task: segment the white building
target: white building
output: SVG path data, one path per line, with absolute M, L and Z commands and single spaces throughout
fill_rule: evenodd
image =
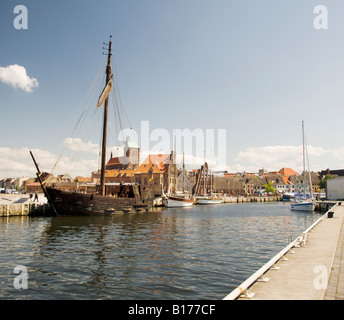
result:
M 15 182 L 15 186 L 16 190 L 23 190 L 24 186 L 24 182 L 29 179 L 31 178 L 28 177 L 23 177 L 19 178 L 16 178 L 14 184 Z
M 336 177 L 338 178 L 328 179 L 326 181 L 326 191 L 327 199 L 330 200 L 344 200 L 344 177 Z

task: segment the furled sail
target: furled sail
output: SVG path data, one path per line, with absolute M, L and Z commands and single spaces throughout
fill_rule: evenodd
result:
M 97 107 L 100 107 L 108 97 L 112 89 L 112 79 L 113 77 L 112 74 L 108 82 L 104 88 L 98 100 Z

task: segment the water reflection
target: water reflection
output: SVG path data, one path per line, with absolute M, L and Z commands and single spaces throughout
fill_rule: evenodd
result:
M 1 272 L 0 276 L 1 288 L 0 297 L 4 299 L 189 299 L 220 299 L 249 276 L 285 246 L 290 235 L 301 233 L 318 218 L 317 214 L 294 213 L 281 203 L 276 204 L 241 204 L 193 207 L 186 210 L 174 209 L 160 210 L 146 214 L 130 214 L 106 217 L 74 217 L 42 218 L 16 217 L 0 219 L 1 235 Z M 19 292 L 12 287 L 13 269 L 18 263 L 28 266 L 30 278 L 28 290 Z

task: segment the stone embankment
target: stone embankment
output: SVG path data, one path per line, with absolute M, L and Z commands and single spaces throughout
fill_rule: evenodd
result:
M 44 215 L 48 210 L 47 203 L 46 199 L 43 194 L 38 194 L 38 200 L 34 201 L 33 202 L 34 198 L 30 199 L 29 195 L 23 194 L 0 194 L 0 217 L 16 216 L 39 215 Z

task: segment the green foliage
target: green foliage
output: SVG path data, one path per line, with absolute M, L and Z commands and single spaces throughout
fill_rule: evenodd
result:
M 321 189 L 325 189 L 326 187 L 326 180 L 330 179 L 334 178 L 333 177 L 327 174 L 326 173 L 325 178 L 324 176 L 322 180 L 320 180 L 319 185 Z
M 268 183 L 264 185 L 265 190 L 268 194 L 271 193 L 275 193 L 275 187 L 274 189 L 273 184 L 272 182 L 268 182 Z

